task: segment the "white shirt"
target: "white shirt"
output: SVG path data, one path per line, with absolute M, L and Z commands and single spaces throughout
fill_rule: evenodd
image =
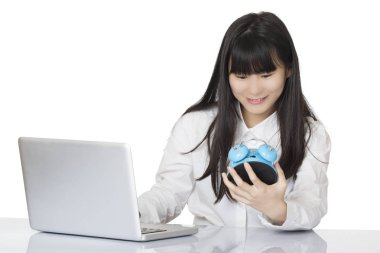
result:
M 225 195 L 219 203 L 214 204 L 216 197 L 212 188 L 210 176 L 200 181 L 195 180 L 202 176 L 208 164 L 209 159 L 206 140 L 194 152 L 184 155 L 180 153 L 190 151 L 202 140 L 217 112 L 217 107 L 208 110 L 188 113 L 178 119 L 173 128 L 170 137 L 164 150 L 164 154 L 156 176 L 156 182 L 150 190 L 142 194 L 138 199 L 138 204 L 141 215 L 140 221 L 144 223 L 166 223 L 178 216 L 187 203 L 189 211 L 194 215 L 194 225 L 200 225 L 266 227 L 285 230 L 312 229 L 318 224 L 327 211 L 327 195 L 328 181 L 326 173 L 331 147 L 329 136 L 321 122 L 311 120 L 312 134 L 305 157 L 298 171 L 296 181 L 292 177 L 287 180 L 287 188 L 285 194 L 285 201 L 287 205 L 287 218 L 282 226 L 272 225 L 265 215 L 251 207 L 239 202 L 231 202 Z M 278 120 L 276 112 L 252 128 L 248 128 L 243 120 L 238 120 L 235 144 L 243 140 L 249 140 L 255 138 L 263 140 L 276 149 L 279 157 L 281 156 L 281 150 Z M 250 148 L 257 148 L 263 142 L 255 141 L 249 141 L 246 145 Z M 237 106 L 240 116 L 241 114 L 240 106 Z

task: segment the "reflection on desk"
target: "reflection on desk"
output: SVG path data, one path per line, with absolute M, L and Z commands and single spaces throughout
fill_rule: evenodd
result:
M 300 252 L 321 253 L 327 252 L 337 253 L 341 252 L 348 253 L 360 252 L 367 253 L 380 253 L 380 230 L 320 230 L 297 232 L 284 232 L 256 228 L 200 227 L 199 232 L 192 236 L 147 242 L 136 242 L 66 235 L 43 233 L 38 233 L 30 229 L 27 219 L 14 219 L 0 218 L 0 253 L 24 253 L 28 252 L 51 253 L 80 253 L 94 252 L 127 253 L 139 252 L 143 253 L 166 252 L 180 253 L 185 252 L 251 252 L 282 252 L 295 253 Z
M 326 252 L 326 242 L 313 231 L 293 232 L 280 232 L 264 229 L 253 229 L 218 227 L 202 227 L 196 235 L 170 239 L 147 242 L 136 242 L 95 238 L 47 233 L 38 233 L 30 237 L 27 253 L 36 253 L 47 252 L 51 253 L 74 252 L 90 253 L 95 252 L 109 252 L 113 253 L 124 252 L 155 252 L 159 253 L 174 252 L 290 252 L 294 253 L 303 252 Z

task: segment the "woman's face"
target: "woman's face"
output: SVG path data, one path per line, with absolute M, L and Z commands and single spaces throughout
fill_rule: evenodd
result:
M 240 103 L 242 108 L 242 114 L 247 126 L 250 128 L 256 125 L 272 114 L 275 110 L 274 104 L 280 96 L 284 88 L 287 75 L 285 68 L 278 65 L 276 70 L 270 73 L 254 74 L 246 76 L 241 76 L 237 74 L 231 73 L 229 77 L 230 86 L 233 94 Z

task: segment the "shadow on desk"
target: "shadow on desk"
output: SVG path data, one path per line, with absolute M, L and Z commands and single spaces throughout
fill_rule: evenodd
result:
M 326 242 L 313 231 L 293 232 L 282 232 L 264 229 L 249 228 L 207 227 L 200 227 L 199 232 L 195 235 L 169 239 L 146 242 L 137 242 L 97 238 L 57 234 L 47 233 L 40 232 L 30 237 L 27 253 L 42 253 L 47 252 L 51 253 L 76 252 L 86 253 L 101 252 L 119 253 L 150 252 L 267 252 L 265 253 L 282 252 L 296 253 L 303 252 L 326 252 Z

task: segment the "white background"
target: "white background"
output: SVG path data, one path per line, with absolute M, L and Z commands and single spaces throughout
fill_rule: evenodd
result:
M 237 18 L 250 12 L 271 11 L 283 20 L 291 34 L 299 57 L 303 89 L 306 97 L 329 131 L 332 141 L 331 161 L 328 172 L 329 180 L 329 213 L 322 221 L 318 228 L 347 229 L 380 229 L 379 181 L 380 169 L 377 160 L 379 153 L 379 85 L 377 75 L 379 71 L 379 13 L 373 1 L 225 1 L 137 1 L 99 1 L 69 0 L 23 1 L 0 1 L 0 217 L 27 217 L 27 213 L 17 143 L 18 136 L 28 136 L 124 142 L 132 145 L 138 195 L 150 188 L 163 153 L 163 149 L 174 123 L 187 108 L 201 97 L 209 81 L 223 36 L 229 25 Z M 192 215 L 185 209 L 175 222 L 192 224 Z

